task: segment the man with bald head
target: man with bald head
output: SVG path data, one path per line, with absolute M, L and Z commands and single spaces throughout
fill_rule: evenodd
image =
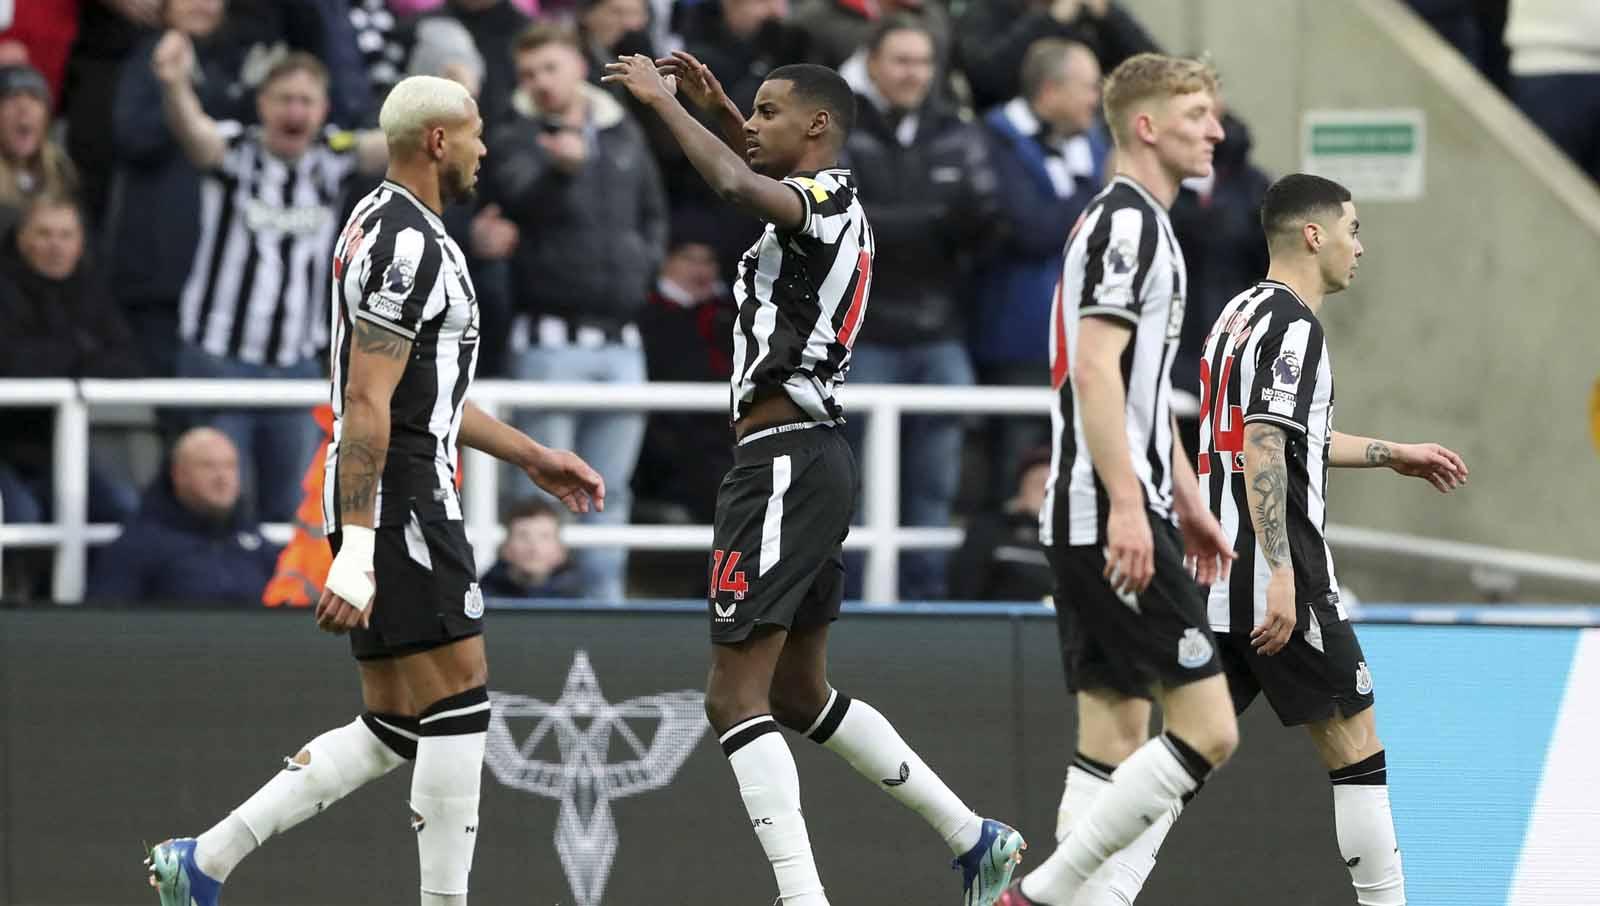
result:
M 1059 276 L 1063 239 L 1101 186 L 1110 140 L 1099 120 L 1101 69 L 1092 51 L 1081 43 L 1048 37 L 1031 44 L 1020 65 L 1022 94 L 988 112 L 982 120 L 998 185 L 997 204 L 1002 229 L 996 251 L 979 265 L 976 282 L 978 309 L 969 341 L 979 384 L 1037 386 L 1048 383 L 1049 357 L 1046 330 L 1055 284 Z M 1020 458 L 1030 449 L 1049 443 L 1048 419 L 1000 417 L 997 429 L 989 432 L 989 494 L 996 503 L 1009 497 Z
M 272 780 L 204 835 L 162 842 L 149 854 L 150 880 L 168 906 L 216 906 L 222 883 L 243 858 L 264 842 L 408 760 L 416 761 L 408 805 L 418 844 L 422 906 L 465 906 L 478 822 L 479 785 L 489 714 L 483 632 L 484 605 L 455 480 L 460 444 L 520 467 L 536 484 L 577 512 L 602 505 L 605 489 L 597 473 L 569 452 L 550 450 L 465 401 L 476 366 L 481 327 L 475 292 L 461 251 L 439 220 L 445 205 L 470 198 L 485 151 L 478 107 L 464 87 L 447 79 L 416 75 L 395 85 L 379 114 L 388 156 L 387 178 L 356 205 L 335 247 L 332 271 L 335 308 L 331 355 L 334 427 L 326 458 L 324 529 L 335 555 L 316 613 L 319 628 L 351 637 L 366 712 L 306 744 Z
M 86 595 L 91 600 L 144 601 L 254 601 L 273 571 L 277 549 L 264 541 L 257 526 L 246 522 L 239 507 L 240 477 L 238 452 L 226 435 L 212 428 L 195 428 L 181 436 L 171 452 L 169 469 L 149 488 L 136 514 L 124 527 L 121 536 L 95 559 Z

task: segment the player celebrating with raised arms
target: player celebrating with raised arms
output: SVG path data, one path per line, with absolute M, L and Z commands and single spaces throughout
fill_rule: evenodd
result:
M 737 444 L 734 465 L 718 491 L 711 573 L 710 625 L 713 650 L 705 708 L 735 775 L 753 827 L 772 864 L 783 906 L 827 905 L 801 812 L 796 764 L 778 729 L 781 724 L 836 752 L 864 776 L 926 819 L 957 856 L 966 906 L 989 906 L 1002 893 L 1024 844 L 1016 830 L 973 813 L 914 752 L 877 710 L 830 687 L 826 671 L 826 641 L 844 594 L 842 549 L 859 486 L 856 464 L 838 427 L 844 419 L 834 395 L 849 366 L 851 345 L 868 307 L 874 240 L 850 171 L 835 164 L 855 116 L 855 96 L 837 72 L 817 65 L 793 65 L 774 69 L 760 87 L 747 120 L 729 100 L 707 68 L 687 53 L 657 61 L 634 55 L 609 65 L 605 81 L 623 85 L 662 119 L 700 174 L 721 198 L 764 219 L 766 229 L 741 260 L 735 294 L 740 306 L 733 337 L 732 416 Z M 716 122 L 721 138 L 704 128 L 675 98 L 679 90 Z

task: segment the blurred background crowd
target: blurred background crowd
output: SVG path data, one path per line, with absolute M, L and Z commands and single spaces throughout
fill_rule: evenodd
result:
M 479 377 L 628 383 L 725 380 L 729 374 L 733 269 L 761 227 L 721 206 L 648 113 L 598 79 L 618 54 L 692 52 L 746 111 L 766 73 L 791 61 L 836 66 L 858 93 L 860 120 L 845 149 L 879 242 L 873 297 L 849 378 L 856 384 L 1047 385 L 1046 321 L 1067 230 L 1108 177 L 1109 139 L 1099 115 L 1099 80 L 1127 56 L 1158 47 L 1131 12 L 1109 0 L 25 0 L 0 9 L 0 136 L 0 377 L 144 377 L 309 378 L 325 373 L 328 299 L 325 265 L 339 221 L 383 171 L 362 149 L 387 90 L 410 73 L 455 78 L 478 96 L 488 150 L 475 203 L 447 211 L 446 224 L 468 256 L 483 315 Z M 103 599 L 219 599 L 294 605 L 315 600 L 327 554 L 320 538 L 321 447 L 331 416 L 314 412 L 158 410 L 113 430 L 148 438 L 162 454 L 145 464 L 101 442 L 90 466 L 90 521 L 123 524 L 120 539 L 91 553 L 88 596 Z M 1037 600 L 1051 589 L 1035 526 L 1049 460 L 1044 419 L 914 416 L 902 421 L 902 525 L 968 527 L 961 550 L 903 555 L 899 580 L 902 599 Z M 1544 0 L 1409 0 L 1411 6 L 1592 176 L 1600 175 L 1600 5 Z M 523 411 L 514 420 L 540 442 L 576 450 L 604 474 L 611 496 L 599 522 L 709 524 L 717 485 L 732 458 L 725 415 Z M 1250 127 L 1230 112 L 1212 177 L 1187 182 L 1171 214 L 1188 262 L 1190 295 L 1174 386 L 1192 416 L 1200 343 L 1227 298 L 1265 273 L 1266 254 L 1255 213 L 1271 176 L 1252 164 Z M 703 556 L 563 549 L 560 513 L 521 484 L 502 481 L 507 540 L 483 579 L 485 593 L 507 596 L 699 596 L 705 583 Z M 0 420 L 0 504 L 8 524 L 51 520 L 52 412 L 12 408 Z M 47 596 L 48 553 L 7 551 L 6 595 Z M 195 155 L 184 122 L 198 114 L 220 123 L 228 144 L 222 162 Z M 262 539 L 266 522 L 297 526 L 287 550 Z M 173 56 L 171 32 L 186 35 L 193 55 Z M 325 241 L 320 260 L 299 252 Z

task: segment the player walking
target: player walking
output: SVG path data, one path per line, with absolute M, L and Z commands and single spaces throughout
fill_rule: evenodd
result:
M 1185 264 L 1166 212 L 1184 178 L 1208 175 L 1214 147 L 1224 136 L 1216 114 L 1216 75 L 1202 62 L 1142 53 L 1117 66 L 1104 85 L 1104 108 L 1116 144 L 1117 177 L 1087 208 L 1069 237 L 1051 324 L 1052 383 L 1059 395 L 1052 419 L 1055 440 L 1051 484 L 1041 516 L 1041 534 L 1057 577 L 1058 620 L 1070 688 L 1077 693 L 1079 743 L 1062 800 L 1055 853 L 1001 899 L 1012 906 L 1097 903 L 1117 866 L 1103 863 L 1143 858 L 1127 849 L 1151 826 L 1169 821 L 1176 810 L 1233 751 L 1238 730 L 1208 622 L 1202 585 L 1227 574 L 1232 548 L 1200 494 L 1171 416 L 1169 372 L 1181 331 L 1186 293 Z M 1165 733 L 1148 740 L 1152 697 L 1164 707 Z
M 411 823 L 418 840 L 422 906 L 464 906 L 476 837 L 481 768 L 490 709 L 483 639 L 483 604 L 454 481 L 458 443 L 522 467 L 534 482 L 578 512 L 603 505 L 604 487 L 598 475 L 573 454 L 543 447 L 464 400 L 476 366 L 479 341 L 478 306 L 464 256 L 438 219 L 444 205 L 470 197 L 484 149 L 476 104 L 458 83 L 433 77 L 412 77 L 394 87 L 379 114 L 389 153 L 388 178 L 357 204 L 335 248 L 332 362 L 334 429 L 326 460 L 325 528 L 336 556 L 315 615 L 320 628 L 351 635 L 366 712 L 347 725 L 320 735 L 286 762 L 283 770 L 217 825 L 196 839 L 169 840 L 153 848 L 147 864 L 164 906 L 216 906 L 223 881 L 248 853 L 360 787 L 412 759 Z

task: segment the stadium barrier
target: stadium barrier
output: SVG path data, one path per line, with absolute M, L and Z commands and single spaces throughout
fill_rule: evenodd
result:
M 328 388 L 324 381 L 177 380 L 0 380 L 0 407 L 47 406 L 56 409 L 55 460 L 55 523 L 42 525 L 0 525 L 0 546 L 55 547 L 54 600 L 73 604 L 83 597 L 87 546 L 112 541 L 121 527 L 87 524 L 87 473 L 90 423 L 98 408 L 139 405 L 186 407 L 310 407 L 327 400 Z M 900 526 L 900 416 L 904 414 L 1046 415 L 1052 396 L 1047 388 L 953 387 L 861 385 L 844 387 L 840 397 L 848 409 L 867 417 L 864 471 L 865 524 L 852 530 L 845 547 L 868 550 L 863 597 L 880 603 L 896 601 L 897 560 L 901 549 L 954 548 L 963 536 L 957 527 L 916 528 Z M 470 397 L 491 414 L 503 417 L 516 407 L 610 411 L 722 411 L 728 403 L 725 384 L 654 383 L 635 385 L 539 383 L 485 380 L 474 383 Z M 1335 547 L 1377 555 L 1600 586 L 1600 563 L 1357 527 L 1329 525 L 1328 538 Z M 465 453 L 464 495 L 469 534 L 481 565 L 489 562 L 503 532 L 497 521 L 500 471 L 486 454 L 470 450 Z M 563 536 L 572 547 L 625 545 L 634 549 L 705 550 L 711 542 L 710 526 L 570 526 Z M 268 538 L 280 542 L 288 538 L 288 526 L 269 526 Z
M 0 906 L 119 906 L 153 899 L 136 864 L 139 844 L 200 831 L 244 798 L 304 743 L 362 708 L 342 641 L 317 632 L 303 612 L 83 608 L 0 610 Z M 700 705 L 707 658 L 703 603 L 610 607 L 547 603 L 491 613 L 488 639 L 494 707 L 473 888 L 473 901 L 501 906 L 661 906 L 769 903 L 773 881 Z M 1435 608 L 1365 607 L 1361 634 L 1374 679 L 1411 902 L 1460 906 L 1579 906 L 1600 889 L 1600 786 L 1592 782 L 1591 756 L 1600 739 L 1600 608 Z M 1030 865 L 1048 855 L 1073 728 L 1053 622 L 1044 606 L 920 605 L 851 608 L 832 635 L 831 675 L 839 687 L 878 706 L 973 808 L 1013 821 L 1031 839 Z M 1242 748 L 1193 803 L 1162 853 L 1144 900 L 1198 906 L 1342 906 L 1352 899 L 1333 833 L 1328 782 L 1304 733 L 1283 728 L 1259 701 L 1244 717 Z M 226 889 L 231 906 L 413 903 L 416 850 L 405 804 L 410 774 L 404 768 L 268 845 L 235 873 Z M 937 836 L 829 753 L 791 734 L 815 851 L 834 903 L 953 903 L 960 883 Z

